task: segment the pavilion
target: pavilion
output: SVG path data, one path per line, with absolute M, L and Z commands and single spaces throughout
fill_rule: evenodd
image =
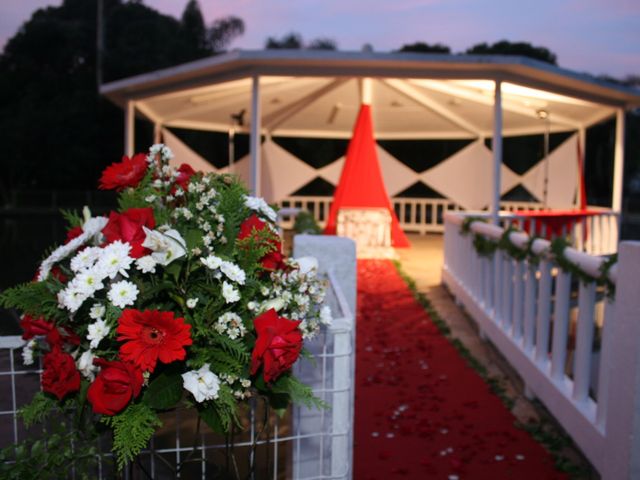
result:
M 254 192 L 278 203 L 317 174 L 335 183 L 343 164 L 335 162 L 319 173 L 270 143 L 270 137 L 349 138 L 361 103 L 371 103 L 376 139 L 468 139 L 474 141 L 460 153 L 424 173 L 417 173 L 379 152 L 389 195 L 420 179 L 468 211 L 488 208 L 495 217 L 499 211 L 501 194 L 521 183 L 548 207 L 563 208 L 576 206 L 580 170 L 576 152 L 584 152 L 587 128 L 610 117 L 617 119 L 611 208 L 615 213 L 621 211 L 623 183 L 625 110 L 640 106 L 640 92 L 525 57 L 286 50 L 236 51 L 102 85 L 101 93 L 125 109 L 125 152 L 133 153 L 135 116 L 140 115 L 154 124 L 157 140 L 165 127 L 224 132 L 250 134 L 250 156 L 235 167 L 245 177 Z M 502 164 L 502 137 L 552 133 L 574 132 L 564 149 L 549 156 L 521 177 Z M 287 175 L 277 175 L 274 170 L 283 168 Z M 484 143 L 491 138 L 491 151 Z

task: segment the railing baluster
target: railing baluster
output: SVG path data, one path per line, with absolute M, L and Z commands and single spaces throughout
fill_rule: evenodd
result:
M 546 364 L 548 361 L 548 351 L 549 331 L 551 300 L 551 288 L 552 284 L 551 269 L 551 265 L 548 260 L 544 259 L 540 263 L 540 280 L 538 298 L 536 325 L 536 333 L 535 360 L 540 364 Z
M 536 272 L 537 270 L 536 265 L 528 261 L 526 263 L 525 301 L 524 306 L 524 319 L 523 342 L 523 349 L 529 354 L 533 354 L 535 328 L 537 287 Z
M 502 288 L 502 266 L 501 264 L 502 252 L 498 250 L 493 254 L 492 260 L 493 266 L 493 300 L 492 304 L 494 313 L 493 319 L 497 324 L 501 324 L 502 314 L 501 310 L 502 306 L 501 297 L 503 293 Z
M 560 270 L 556 279 L 554 319 L 552 346 L 552 354 L 551 375 L 553 379 L 559 381 L 564 377 L 567 352 L 567 343 L 569 319 L 569 309 L 571 289 L 571 274 Z
M 511 314 L 512 314 L 513 296 L 513 262 L 511 257 L 506 253 L 501 251 L 500 253 L 502 264 L 502 287 L 501 291 L 502 297 L 502 325 L 505 330 L 508 330 L 513 320 Z
M 611 343 L 614 326 L 614 302 L 605 300 L 604 318 L 602 327 L 600 353 L 600 365 L 598 379 L 596 424 L 601 427 L 606 427 L 606 413 L 608 404 L 609 378 L 610 373 L 607 368 L 610 363 L 611 353 Z
M 513 274 L 513 283 L 514 287 L 513 292 L 513 307 L 511 315 L 511 337 L 518 341 L 522 336 L 523 318 L 523 301 L 524 279 L 524 272 L 523 272 L 525 265 L 523 260 L 516 260 L 515 262 Z
M 576 346 L 574 368 L 574 384 L 573 397 L 576 402 L 583 402 L 587 400 L 589 392 L 594 328 L 594 318 L 596 285 L 594 281 L 588 283 L 580 282 L 579 297 Z

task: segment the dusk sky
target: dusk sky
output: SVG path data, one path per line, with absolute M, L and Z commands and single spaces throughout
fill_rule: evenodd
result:
M 206 22 L 210 23 L 217 18 L 233 14 L 244 19 L 247 33 L 232 44 L 230 48 L 261 49 L 269 35 L 279 37 L 291 31 L 299 32 L 306 41 L 322 36 L 334 39 L 341 50 L 359 50 L 368 42 L 377 51 L 390 51 L 412 42 L 442 43 L 451 47 L 453 52 L 459 52 L 477 43 L 502 40 L 524 41 L 548 48 L 557 54 L 560 66 L 578 71 L 624 77 L 631 74 L 640 75 L 640 0 L 413 0 L 199 0 Z M 59 5 L 61 0 L 0 0 L 0 48 L 11 37 L 35 9 L 48 5 Z M 179 17 L 187 0 L 143 0 L 146 4 L 168 14 Z

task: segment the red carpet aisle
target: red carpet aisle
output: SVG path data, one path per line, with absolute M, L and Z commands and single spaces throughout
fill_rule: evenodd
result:
M 421 306 L 417 303 L 390 261 L 364 260 L 358 262 L 358 300 L 355 441 L 355 480 L 382 480 L 393 478 L 460 480 L 464 479 L 499 480 L 503 479 L 538 480 L 565 479 L 564 475 L 554 471 L 552 457 L 525 432 L 513 426 L 515 419 L 483 381 L 465 362 L 431 322 Z

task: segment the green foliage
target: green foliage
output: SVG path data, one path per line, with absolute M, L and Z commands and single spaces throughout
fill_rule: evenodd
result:
M 311 234 L 318 235 L 322 233 L 322 230 L 317 223 L 315 219 L 311 213 L 305 210 L 299 212 L 295 219 L 293 229 L 296 233 L 303 234 Z
M 511 233 L 518 232 L 516 228 L 510 225 L 509 228 L 505 229 L 498 243 L 497 248 L 505 252 L 512 258 L 520 261 L 526 259 L 530 252 L 528 248 L 521 249 L 516 246 L 511 242 L 510 237 Z M 531 243 L 526 246 L 530 247 Z
M 467 49 L 465 53 L 470 54 L 480 54 L 484 55 L 488 54 L 511 55 L 524 56 L 555 65 L 557 64 L 557 56 L 547 48 L 538 46 L 534 46 L 529 43 L 523 42 L 511 42 L 504 40 L 491 44 L 483 43 L 477 44 Z
M 183 386 L 182 371 L 178 363 L 173 363 L 168 366 L 158 375 L 151 381 L 143 396 L 143 402 L 155 409 L 161 410 L 174 407 L 180 400 L 183 394 Z
M 451 52 L 450 47 L 439 43 L 433 44 L 429 44 L 422 42 L 416 42 L 412 44 L 406 44 L 401 47 L 397 52 L 408 52 L 427 53 L 431 53 L 450 54 Z
M 217 208 L 219 214 L 224 215 L 225 221 L 223 235 L 228 239 L 235 239 L 238 235 L 242 221 L 246 218 L 248 209 L 244 208 L 238 208 L 238 205 L 244 205 L 244 197 L 247 193 L 246 189 L 240 182 L 239 178 L 234 176 L 224 176 L 222 181 L 227 182 L 225 195 L 221 198 Z M 220 255 L 230 255 L 234 247 L 234 243 L 230 240 L 220 251 Z
M 218 399 L 198 405 L 199 414 L 208 426 L 214 431 L 221 434 L 228 434 L 232 423 L 238 424 L 236 409 L 236 401 L 231 390 L 228 385 L 222 384 L 218 393 Z
M 118 470 L 122 470 L 125 465 L 133 460 L 148 443 L 156 428 L 161 426 L 162 424 L 156 414 L 149 406 L 144 403 L 130 404 L 125 410 L 118 414 L 113 416 L 103 416 L 101 421 L 113 429 L 113 448 L 116 458 Z
M 474 248 L 475 248 L 478 255 L 485 257 L 492 257 L 498 247 L 498 243 L 487 238 L 482 235 L 478 234 L 474 234 L 473 241 Z
M 22 407 L 19 411 L 19 415 L 22 419 L 26 427 L 29 428 L 37 423 L 42 423 L 57 407 L 57 402 L 50 396 L 41 391 L 36 393 L 30 403 Z
M 69 210 L 61 209 L 60 212 L 69 227 L 82 227 L 84 220 L 82 216 L 75 210 Z
M 35 317 L 42 316 L 49 320 L 58 320 L 63 322 L 68 318 L 64 311 L 58 308 L 58 303 L 56 295 L 60 288 L 59 283 L 47 280 L 42 282 L 29 282 L 4 290 L 0 295 L 0 306 L 7 308 L 13 308 L 18 309 Z
M 287 394 L 292 402 L 302 404 L 309 408 L 324 409 L 328 409 L 329 405 L 321 399 L 314 395 L 312 389 L 308 386 L 300 382 L 296 377 L 291 374 L 283 374 L 272 384 L 271 391 L 275 393 L 282 393 Z

